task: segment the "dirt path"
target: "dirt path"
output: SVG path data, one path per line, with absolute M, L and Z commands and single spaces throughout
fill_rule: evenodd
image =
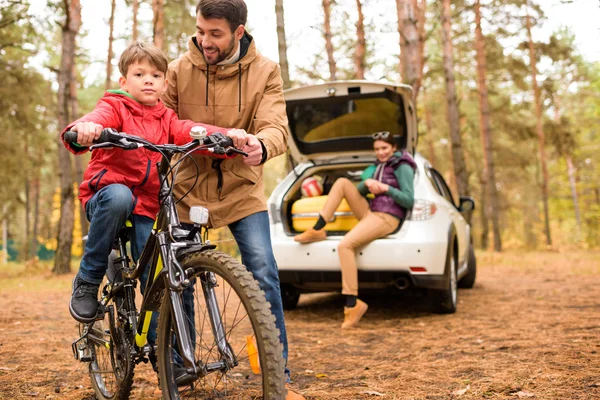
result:
M 600 399 L 600 253 L 575 253 L 479 254 L 479 275 L 475 289 L 459 291 L 459 308 L 456 314 L 443 316 L 429 313 L 419 298 L 366 298 L 371 308 L 355 331 L 340 333 L 342 298 L 337 295 L 310 295 L 302 298 L 299 308 L 286 314 L 290 344 L 290 365 L 295 383 L 309 399 L 512 399 L 525 398 L 548 399 Z M 70 278 L 27 277 L 7 277 L 0 268 L 0 399 L 90 399 L 92 394 L 85 366 L 72 359 L 70 344 L 75 337 L 76 327 L 67 310 Z M 148 365 L 139 365 L 136 371 L 134 399 L 160 398 L 155 379 Z

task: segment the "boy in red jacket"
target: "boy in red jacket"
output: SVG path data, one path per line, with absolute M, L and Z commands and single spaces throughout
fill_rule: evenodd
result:
M 161 154 L 142 149 L 131 151 L 114 148 L 95 150 L 84 174 L 84 180 L 79 189 L 79 198 L 85 208 L 90 227 L 79 271 L 74 280 L 70 308 L 71 315 L 79 322 L 88 323 L 94 321 L 98 306 L 98 290 L 107 269 L 107 262 L 115 237 L 128 218 L 132 219 L 133 231 L 131 242 L 131 250 L 134 260 L 138 259 L 150 233 L 159 208 L 158 201 L 159 181 L 156 165 L 161 159 Z M 121 90 L 108 90 L 93 111 L 68 126 L 63 133 L 70 130 L 78 132 L 77 145 L 65 143 L 66 148 L 75 154 L 84 153 L 105 127 L 142 137 L 156 144 L 174 143 L 182 145 L 191 141 L 189 134 L 191 127 L 199 125 L 204 126 L 210 134 L 223 129 L 186 120 L 179 120 L 173 111 L 165 107 L 160 98 L 166 89 L 167 58 L 162 51 L 153 45 L 137 42 L 129 45 L 120 57 L 119 68 L 122 75 L 119 80 Z M 245 132 L 233 129 L 228 135 L 244 137 Z M 148 339 L 151 343 L 155 338 L 155 330 L 151 328 Z M 142 288 L 146 284 L 142 278 Z

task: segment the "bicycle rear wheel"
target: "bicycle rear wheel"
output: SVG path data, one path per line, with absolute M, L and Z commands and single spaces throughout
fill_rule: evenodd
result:
M 95 321 L 89 330 L 87 341 L 92 359 L 89 365 L 89 373 L 96 398 L 100 400 L 115 400 L 128 399 L 131 391 L 134 372 L 133 364 L 131 358 L 129 341 L 121 328 L 117 327 L 111 319 L 111 313 L 107 307 L 103 319 Z
M 193 298 L 194 320 L 188 319 L 197 365 L 208 366 L 223 365 L 224 358 L 219 350 L 211 325 L 206 291 L 214 290 L 218 311 L 227 342 L 237 361 L 237 365 L 210 371 L 192 382 L 176 384 L 182 373 L 182 360 L 179 355 L 169 299 L 165 295 L 161 307 L 158 332 L 158 366 L 163 399 L 186 399 L 191 398 L 214 399 L 282 399 L 284 395 L 284 366 L 279 335 L 270 307 L 252 274 L 234 258 L 217 251 L 209 250 L 188 255 L 181 263 L 185 270 L 192 268 L 195 282 Z M 211 280 L 213 288 L 205 291 L 203 283 Z

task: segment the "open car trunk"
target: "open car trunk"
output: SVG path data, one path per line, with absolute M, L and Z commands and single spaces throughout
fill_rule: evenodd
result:
M 416 148 L 417 140 L 416 118 L 411 99 L 412 90 L 409 86 L 361 81 L 337 81 L 319 85 L 287 90 L 285 94 L 289 124 L 289 144 L 291 155 L 296 162 L 309 162 L 320 164 L 366 159 L 372 159 L 373 132 L 388 131 L 395 137 L 399 149 L 405 149 L 413 154 Z

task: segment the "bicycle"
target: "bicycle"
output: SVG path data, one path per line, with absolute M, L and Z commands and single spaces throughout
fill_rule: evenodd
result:
M 132 150 L 143 148 L 162 153 L 162 160 L 157 166 L 161 184 L 158 198 L 160 209 L 153 230 L 137 263 L 132 264 L 127 252 L 128 227 L 122 228 L 115 241 L 113 254 L 110 258 L 106 281 L 99 295 L 99 310 L 94 322 L 80 325 L 80 338 L 73 342 L 72 349 L 76 359 L 89 363 L 89 373 L 96 397 L 101 400 L 127 399 L 131 393 L 135 365 L 148 362 L 155 352 L 160 384 L 164 399 L 199 398 L 262 399 L 280 399 L 284 397 L 284 365 L 279 335 L 270 307 L 252 274 L 234 258 L 218 251 L 207 239 L 208 211 L 202 207 L 191 207 L 189 219 L 195 223 L 191 229 L 182 228 L 175 205 L 173 186 L 178 164 L 195 150 L 208 150 L 220 155 L 232 152 L 246 154 L 232 147 L 231 139 L 220 134 L 206 136 L 204 131 L 183 147 L 171 144 L 156 145 L 136 136 L 105 129 L 89 150 L 114 147 Z M 135 288 L 144 268 L 150 268 L 148 282 L 138 311 L 135 300 Z M 160 310 L 156 348 L 146 342 L 152 313 Z M 190 287 L 193 294 L 192 310 L 184 310 L 183 291 Z M 64 141 L 73 142 L 78 138 L 75 132 L 66 132 Z M 170 165 L 174 154 L 184 154 L 175 165 Z

